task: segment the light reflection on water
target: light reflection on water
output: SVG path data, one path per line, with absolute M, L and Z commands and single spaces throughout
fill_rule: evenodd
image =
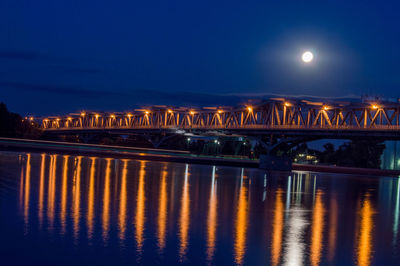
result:
M 105 245 L 107 245 L 109 237 L 108 235 L 109 231 L 110 223 L 110 196 L 111 184 L 110 180 L 111 170 L 111 164 L 112 160 L 110 159 L 106 159 L 106 169 L 104 181 L 103 199 L 102 204 L 103 204 L 102 213 L 102 238 Z
M 207 225 L 207 261 L 208 263 L 212 262 L 213 256 L 214 256 L 216 241 L 216 232 L 218 225 L 217 221 L 218 219 L 218 215 L 217 210 L 218 206 L 217 195 L 217 186 L 216 171 L 216 167 L 214 166 L 213 165 L 212 172 L 211 188 L 210 192 L 209 207 Z
M 4 153 L 0 153 L 0 214 L 8 219 L 0 220 L 1 248 L 0 254 L 6 262 L 18 264 L 28 263 L 39 264 L 67 264 L 88 261 L 95 264 L 238 264 L 305 265 L 346 264 L 366 265 L 375 264 L 396 265 L 400 252 L 398 244 L 400 178 L 375 178 L 294 172 L 287 175 L 280 173 L 266 173 L 260 170 L 170 163 L 48 154 Z M 24 253 L 16 256 L 14 249 Z M 41 251 L 43 249 L 47 250 L 45 257 Z M 22 250 L 15 247 L 25 246 Z M 388 215 L 382 215 L 389 209 Z
M 166 236 L 167 216 L 168 212 L 167 208 L 168 204 L 167 185 L 167 176 L 168 174 L 166 165 L 164 165 L 162 169 L 160 184 L 159 199 L 159 206 L 158 213 L 157 226 L 158 224 L 157 233 L 157 238 L 158 242 L 157 242 L 159 250 L 159 253 L 162 253 L 165 247 L 166 243 Z
M 357 248 L 356 252 L 357 260 L 358 265 L 370 265 L 371 255 L 373 249 L 372 244 L 372 240 L 373 225 L 374 221 L 373 220 L 374 210 L 371 204 L 370 197 L 369 193 L 367 193 L 362 201 L 360 201 L 358 206 L 360 209 L 357 214 L 358 214 L 359 225 L 357 227 L 358 229 L 356 242 L 357 244 Z
M 238 201 L 236 209 L 235 236 L 234 244 L 235 262 L 238 264 L 242 264 L 243 260 L 246 250 L 246 242 L 248 222 L 248 191 L 246 185 L 247 178 L 243 175 L 243 170 L 240 179 L 240 185 L 239 192 Z
M 271 257 L 271 264 L 274 265 L 278 265 L 280 261 L 281 252 L 282 246 L 282 238 L 284 222 L 284 218 L 283 211 L 284 213 L 283 205 L 283 201 L 282 196 L 283 192 L 279 187 L 276 192 L 275 204 L 274 209 L 274 213 L 272 234 Z
M 311 265 L 319 265 L 321 256 L 321 252 L 323 247 L 323 240 L 324 220 L 324 216 L 325 212 L 324 205 L 322 199 L 323 192 L 319 189 L 316 193 L 316 197 L 313 209 L 312 222 L 311 228 L 313 228 L 312 232 L 311 241 L 311 252 L 310 257 L 311 261 Z

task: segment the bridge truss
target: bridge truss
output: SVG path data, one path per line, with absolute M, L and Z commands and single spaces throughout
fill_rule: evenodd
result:
M 305 100 L 292 101 L 276 98 L 254 105 L 247 105 L 239 107 L 207 107 L 199 109 L 193 108 L 177 108 L 165 106 L 154 106 L 143 109 L 137 109 L 131 112 L 118 112 L 113 113 L 103 112 L 84 112 L 58 117 L 48 117 L 40 119 L 40 125 L 43 130 L 57 132 L 101 130 L 132 130 L 136 131 L 145 130 L 174 130 L 197 131 L 250 132 L 272 131 L 287 132 L 307 132 L 311 131 L 326 132 L 389 132 L 394 136 L 398 136 L 400 132 L 400 103 L 392 102 L 372 102 L 356 103 L 334 102 L 329 103 L 313 102 Z

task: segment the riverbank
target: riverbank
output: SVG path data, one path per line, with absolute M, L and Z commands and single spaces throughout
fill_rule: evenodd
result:
M 258 168 L 259 163 L 258 160 L 242 159 L 219 157 L 204 156 L 191 154 L 187 151 L 175 150 L 128 147 L 106 145 L 90 144 L 74 143 L 50 141 L 21 139 L 0 138 L 0 149 L 5 150 L 27 151 L 38 152 L 60 152 L 64 154 L 75 155 L 104 157 L 121 158 L 126 158 L 143 160 L 162 161 L 190 163 L 210 165 L 229 166 L 243 167 Z
M 0 150 L 9 150 L 39 152 L 58 152 L 71 155 L 93 156 L 119 158 L 126 158 L 157 161 L 163 161 L 224 166 L 259 168 L 259 161 L 257 160 L 222 157 L 204 156 L 191 154 L 187 151 L 161 149 L 157 149 L 133 147 L 126 147 L 106 145 L 90 144 L 74 143 L 50 141 L 21 139 L 5 138 L 0 138 Z M 349 174 L 376 176 L 400 176 L 400 170 L 391 170 L 373 169 L 346 167 L 317 165 L 301 164 L 292 164 L 292 170 L 297 171 L 324 172 L 330 173 Z

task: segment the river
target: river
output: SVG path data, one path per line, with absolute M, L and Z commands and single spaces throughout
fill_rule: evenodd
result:
M 400 258 L 399 218 L 400 214 L 400 178 L 375 177 L 303 172 L 281 173 L 269 173 L 256 169 L 232 167 L 219 167 L 190 164 L 77 156 L 49 153 L 2 152 L 0 154 L 0 250 L 1 264 L 66 265 L 78 264 L 103 265 L 139 264 L 150 265 L 180 264 L 205 265 L 397 265 Z

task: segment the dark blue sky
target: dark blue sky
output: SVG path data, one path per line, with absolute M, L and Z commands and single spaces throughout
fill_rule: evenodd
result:
M 60 1 L 30 1 L 2 0 L 0 4 L 0 101 L 4 101 L 13 112 L 39 114 L 55 114 L 85 109 L 108 110 L 127 110 L 141 104 L 160 104 L 195 105 L 235 103 L 268 94 L 331 96 L 338 97 L 370 93 L 395 98 L 399 96 L 398 90 L 400 83 L 400 5 L 398 1 L 231 1 Z M 309 48 L 317 55 L 312 65 L 305 65 L 300 62 L 301 52 Z

